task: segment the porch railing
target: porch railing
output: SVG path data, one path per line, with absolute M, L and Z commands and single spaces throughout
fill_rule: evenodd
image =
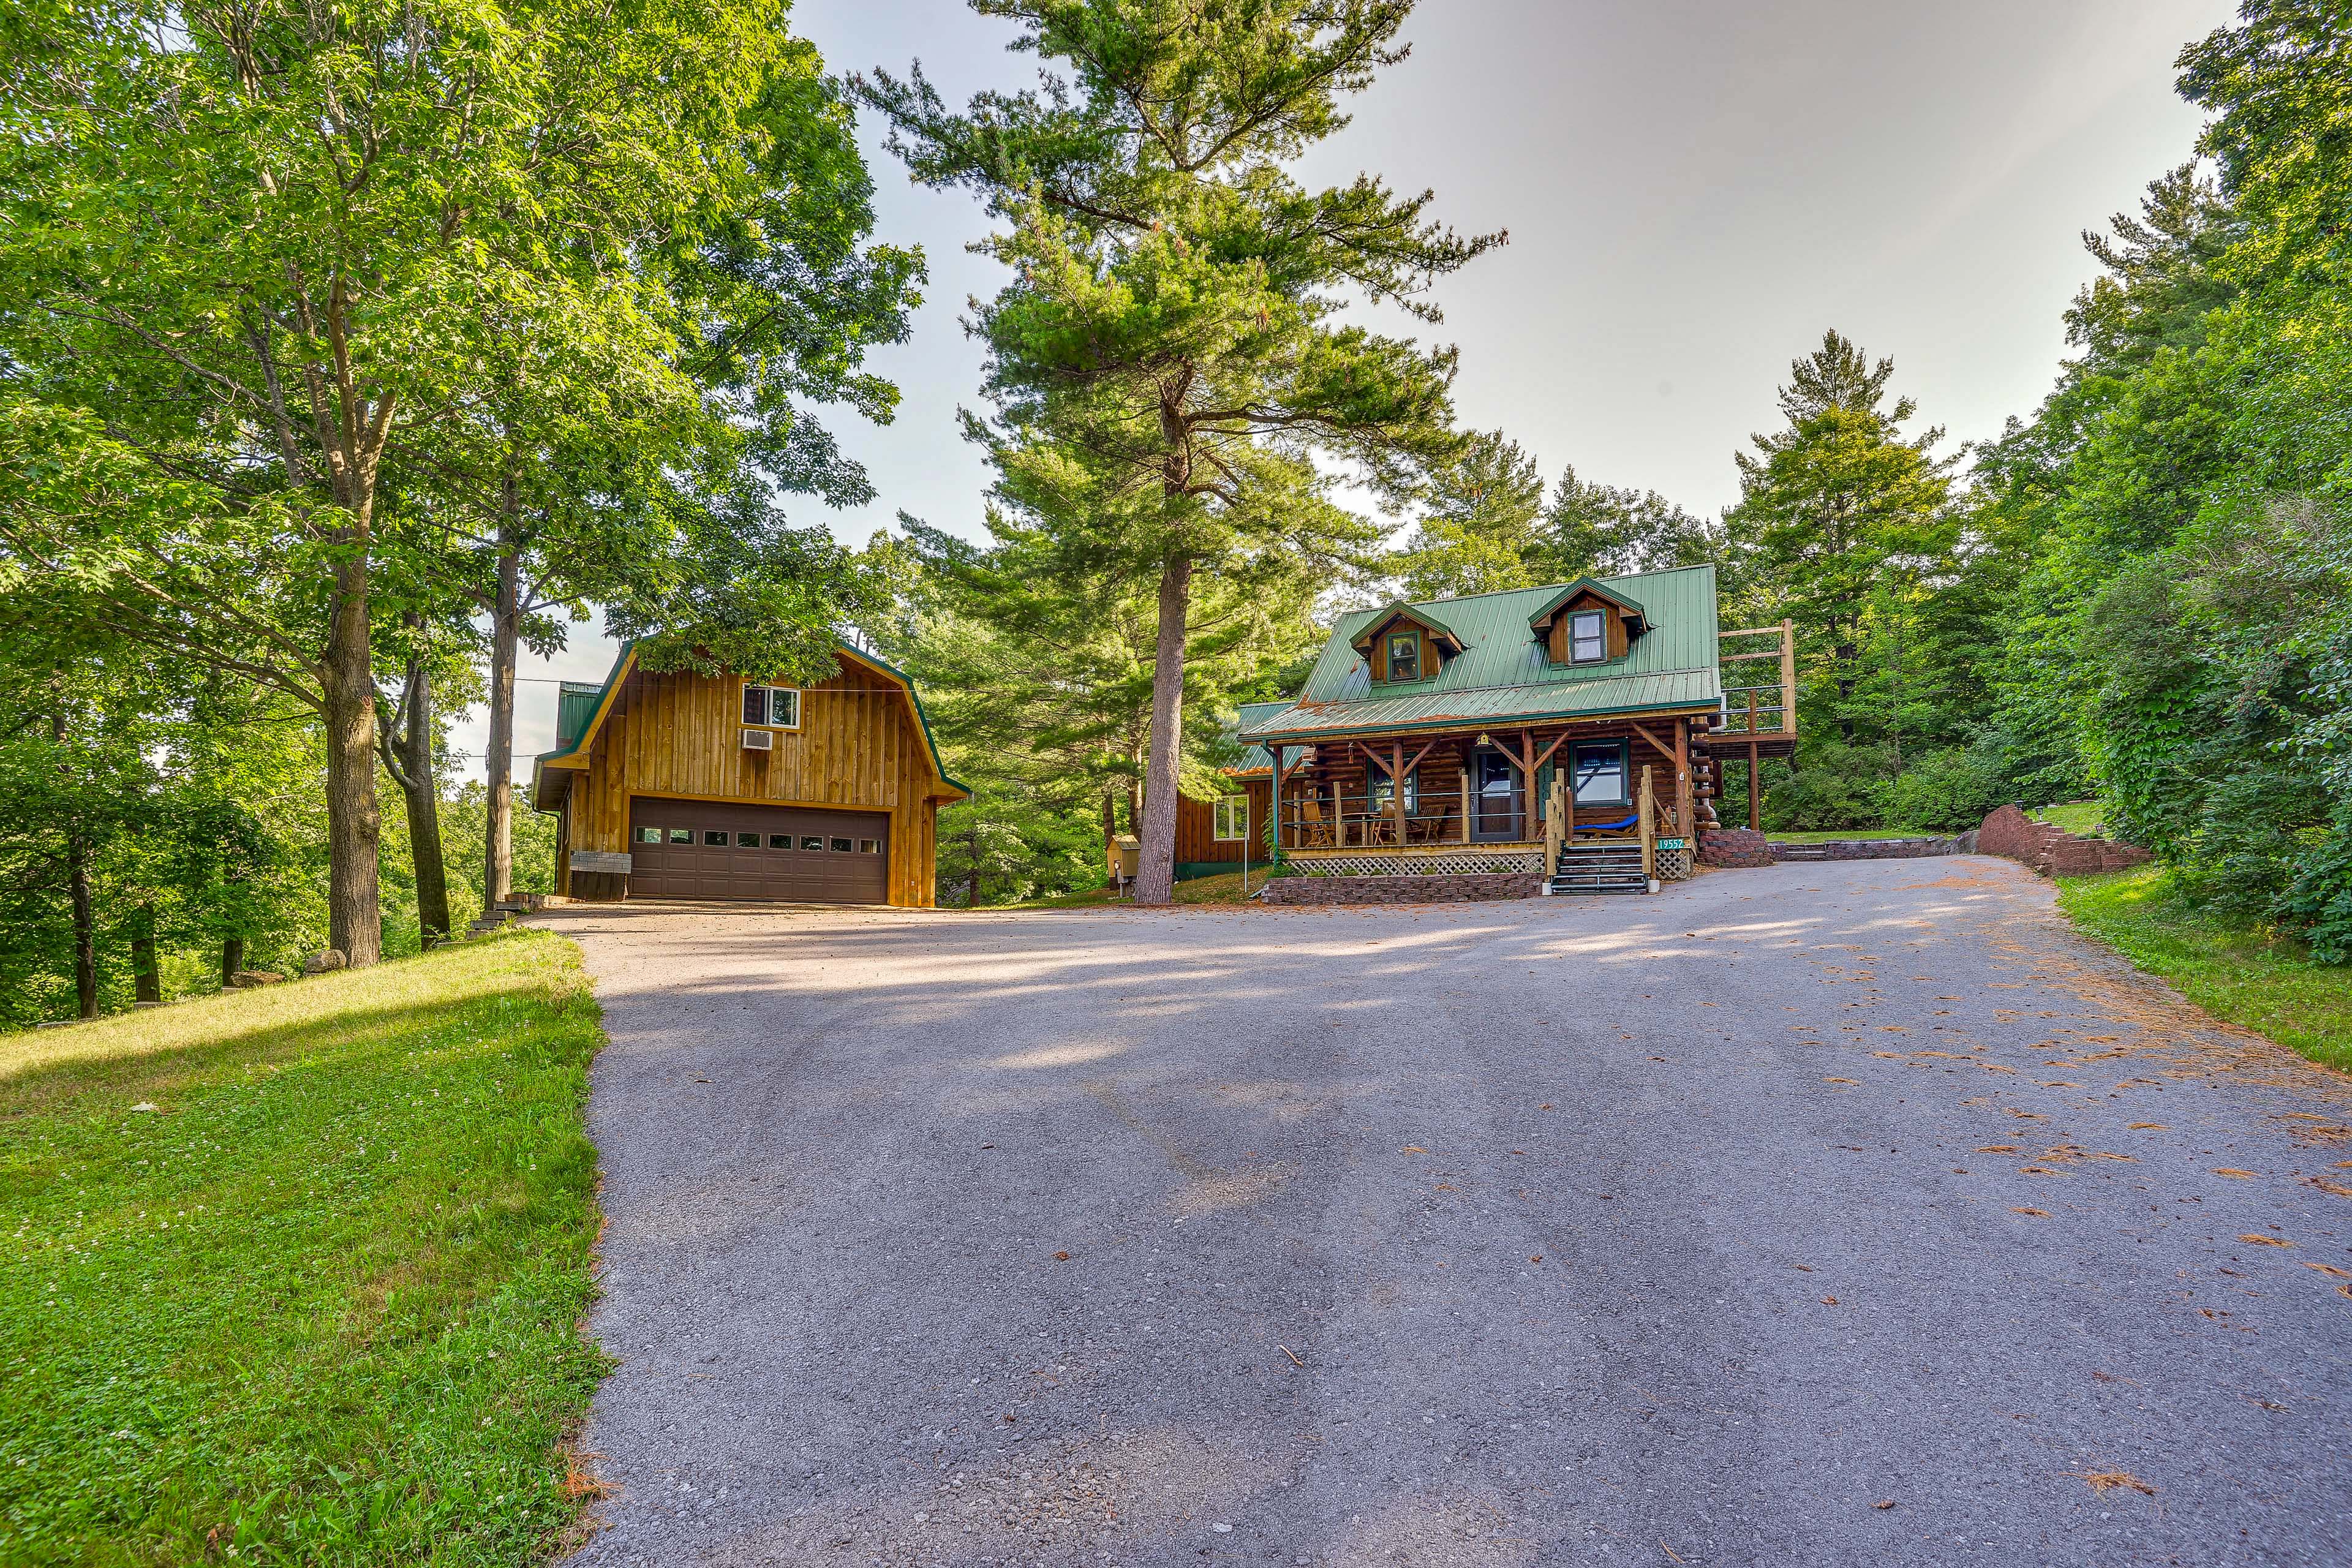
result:
M 1283 805 L 1280 819 L 1282 845 L 1286 849 L 1360 849 L 1496 841 L 1494 828 L 1508 824 L 1503 841 L 1528 842 L 1540 835 L 1540 825 L 1530 822 L 1516 792 L 1510 808 L 1499 808 L 1477 795 L 1440 798 L 1433 790 L 1424 790 L 1400 813 L 1387 795 L 1350 795 L 1328 788 L 1309 795 L 1294 784 Z
M 1469 795 L 1466 812 L 1461 797 L 1440 799 L 1427 790 L 1401 815 L 1386 797 L 1332 791 L 1287 794 L 1278 818 L 1281 847 L 1286 850 L 1358 850 L 1435 846 L 1544 842 L 1553 810 L 1559 814 L 1561 840 L 1571 843 L 1597 829 L 1572 826 L 1562 781 L 1556 783 L 1551 802 L 1539 802 L 1531 812 L 1521 792 L 1515 791 L 1507 807 L 1494 797 Z M 1605 808 L 1614 819 L 1646 817 L 1655 833 L 1683 832 L 1671 795 L 1660 795 L 1645 775 L 1635 805 Z M 1612 831 L 1630 836 L 1639 829 L 1626 826 Z M 1589 816 L 1596 808 L 1581 807 Z
M 1737 638 L 1776 637 L 1778 646 L 1719 654 L 1725 670 L 1723 689 L 1725 705 L 1722 733 L 1759 738 L 1794 736 L 1796 727 L 1793 621 L 1786 619 L 1775 626 L 1720 632 L 1719 644 Z M 1765 660 L 1774 661 L 1769 680 L 1744 679 L 1745 666 Z

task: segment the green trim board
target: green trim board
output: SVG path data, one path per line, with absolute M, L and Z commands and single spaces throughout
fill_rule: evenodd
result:
M 1465 646 L 1460 635 L 1444 621 L 1434 616 L 1426 605 L 1414 605 L 1402 601 L 1395 601 L 1374 612 L 1363 621 L 1350 641 L 1350 646 L 1361 650 L 1369 646 L 1372 638 L 1398 618 L 1409 619 L 1453 645 L 1452 652 L 1458 652 Z
M 1245 743 L 1243 754 L 1234 764 L 1223 770 L 1226 776 L 1238 779 L 1270 775 L 1273 766 L 1272 753 L 1264 746 Z M 1291 702 L 1286 700 L 1238 705 L 1234 724 L 1226 731 L 1228 740 L 1237 738 L 1241 731 L 1291 707 Z
M 967 798 L 971 795 L 971 789 L 947 773 L 925 709 L 915 683 L 910 676 L 887 661 L 836 638 L 836 648 L 878 669 L 901 682 L 913 707 L 931 760 L 936 776 Z
M 1612 603 L 1622 611 L 1641 621 L 1645 631 L 1648 626 L 1647 610 L 1641 603 L 1612 589 L 1603 581 L 1585 576 L 1561 586 L 1528 616 L 1528 622 L 1531 629 L 1549 620 L 1561 606 L 1581 593 L 1590 592 Z
M 538 795 L 537 783 L 539 772 L 549 763 L 577 754 L 600 728 L 633 657 L 635 642 L 632 640 L 621 644 L 613 667 L 600 687 L 585 724 L 574 736 L 569 745 L 560 744 L 556 750 L 537 754 L 534 760 L 534 795 Z M 559 697 L 559 728 L 561 724 L 562 700 Z M 585 683 L 564 683 L 569 686 Z

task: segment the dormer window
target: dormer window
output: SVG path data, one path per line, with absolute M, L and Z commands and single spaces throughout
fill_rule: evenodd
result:
M 1363 662 L 1374 684 L 1418 683 L 1441 678 L 1447 659 L 1464 653 L 1464 641 L 1426 608 L 1397 603 L 1370 616 L 1352 636 L 1349 645 Z
M 1532 637 L 1543 646 L 1545 660 L 1553 667 L 1604 665 L 1627 657 L 1633 644 L 1652 630 L 1645 608 L 1609 584 L 1587 578 L 1554 589 L 1528 620 Z
M 1578 611 L 1570 617 L 1570 662 L 1580 664 L 1603 661 L 1606 656 L 1605 613 L 1597 611 Z
M 1394 682 L 1417 680 L 1422 678 L 1421 660 L 1421 639 L 1418 633 L 1407 631 L 1390 635 L 1386 639 L 1388 680 Z

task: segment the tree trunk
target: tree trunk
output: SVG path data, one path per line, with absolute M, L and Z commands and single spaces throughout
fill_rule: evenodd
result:
M 501 538 L 504 547 L 499 559 L 497 596 L 493 613 L 489 726 L 486 762 L 488 791 L 484 887 L 485 914 L 492 914 L 511 893 L 513 790 L 511 778 L 514 733 L 514 693 L 520 624 L 520 553 L 509 531 Z
M 1194 564 L 1189 556 L 1177 555 L 1166 563 L 1160 582 L 1149 758 L 1146 776 L 1137 899 L 1143 905 L 1166 905 L 1172 900 L 1177 807 L 1177 765 L 1181 743 L 1181 690 L 1188 626 L 1190 584 Z
M 146 1003 L 160 1003 L 162 999 L 154 932 L 154 912 L 152 905 L 142 905 L 138 911 L 131 946 L 134 982 L 134 1001 Z
M 968 829 L 968 842 L 971 858 L 968 880 L 966 909 L 975 909 L 979 907 L 982 876 L 980 858 L 980 836 L 978 830 L 979 825 L 975 815 Z
M 236 976 L 245 967 L 245 940 L 241 937 L 233 936 L 223 939 L 220 971 L 222 987 L 226 990 L 233 984 Z
M 1140 742 L 1130 741 L 1129 764 L 1126 780 L 1125 795 L 1127 831 L 1131 835 L 1139 835 L 1142 829 L 1143 816 L 1140 778 Z
M 1113 793 L 1107 790 L 1102 799 L 1102 829 L 1108 881 L 1116 882 L 1118 860 L 1115 798 Z
M 68 878 L 74 931 L 75 977 L 78 1016 L 89 1020 L 99 1016 L 92 902 L 88 869 L 88 849 L 78 827 L 69 829 L 68 847 Z
M 325 715 L 329 857 L 329 942 L 353 969 L 372 965 L 381 959 L 381 918 L 378 868 L 381 821 L 376 789 L 376 693 L 371 663 L 367 563 L 363 558 L 338 567 L 330 637 L 321 669 Z
M 403 788 L 415 877 L 421 942 L 425 947 L 448 938 L 452 931 L 444 855 L 438 826 L 437 781 L 434 772 L 431 674 L 423 658 L 412 658 L 406 670 L 405 720 L 397 743 L 403 766 L 396 779 Z

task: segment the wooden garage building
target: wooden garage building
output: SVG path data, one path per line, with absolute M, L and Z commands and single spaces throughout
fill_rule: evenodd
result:
M 930 908 L 935 902 L 936 811 L 969 793 L 945 773 L 911 680 L 888 664 L 845 643 L 836 645 L 836 674 L 817 685 L 787 688 L 744 678 L 640 670 L 631 644 L 601 686 L 565 683 L 559 697 L 557 748 L 534 761 L 535 806 L 558 817 L 557 892 L 589 900 L 658 898 L 869 903 Z

